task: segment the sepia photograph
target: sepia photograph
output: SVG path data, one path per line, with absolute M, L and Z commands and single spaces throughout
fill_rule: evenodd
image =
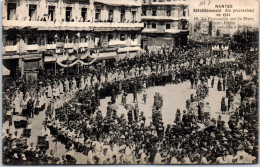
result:
M 258 164 L 258 109 L 259 18 L 259 0 L 253 0 L 51 0 L 2 0 L 2 165 L 101 165 L 186 164 L 190 165 L 201 164 Z

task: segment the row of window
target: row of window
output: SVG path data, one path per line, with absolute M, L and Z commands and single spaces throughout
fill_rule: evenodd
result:
M 149 28 L 156 29 L 157 28 L 157 24 L 155 23 L 144 23 L 144 28 Z M 165 23 L 165 28 L 167 29 L 171 29 L 171 24 L 167 23 L 166 25 Z M 161 26 L 163 26 L 162 24 Z
M 57 34 L 49 34 L 47 37 L 46 45 L 47 44 L 55 44 L 56 42 L 73 43 L 85 43 L 89 40 L 88 39 L 86 36 L 81 36 L 79 39 L 75 38 L 74 39 L 70 37 L 68 36 L 70 35 L 65 35 L 61 33 L 59 35 L 59 32 L 57 36 Z M 37 37 L 40 36 L 35 34 L 31 34 L 27 36 L 26 42 L 28 45 L 32 45 L 37 44 L 44 45 L 45 43 L 43 35 L 40 35 L 41 37 L 37 43 Z M 17 44 L 17 38 L 13 36 L 7 36 L 5 44 L 7 46 L 13 46 Z M 108 42 L 115 39 L 117 37 L 113 34 L 109 34 L 103 39 L 107 39 Z M 118 36 L 120 41 L 125 41 L 126 39 L 126 38 L 125 34 L 119 34 L 119 36 Z M 134 33 L 133 33 L 131 34 L 130 35 L 130 39 L 134 41 L 137 37 L 138 36 Z M 96 38 L 101 38 L 101 37 L 100 33 L 99 35 L 95 35 L 93 38 L 93 40 Z
M 8 3 L 7 6 L 7 20 L 16 20 L 16 3 Z M 37 5 L 35 5 L 29 4 L 29 16 L 28 20 L 31 21 L 35 21 L 40 19 L 38 18 L 37 17 Z M 55 14 L 56 16 L 55 6 L 48 6 L 48 17 L 44 17 L 39 20 L 42 21 L 47 21 L 47 20 L 51 21 L 55 21 Z M 72 7 L 66 7 L 65 17 L 65 21 L 69 22 L 71 21 L 75 21 L 77 20 L 73 20 L 76 18 L 72 18 Z M 90 21 L 91 20 L 87 20 L 87 8 L 81 8 L 81 17 L 78 21 L 82 21 L 82 22 L 86 21 Z M 101 8 L 96 8 L 95 13 L 95 21 L 101 21 Z M 114 11 L 113 9 L 109 9 L 108 14 L 108 22 L 113 22 L 114 18 Z M 121 9 L 120 14 L 120 22 L 125 22 L 126 20 L 125 13 L 126 13 L 125 9 Z M 136 11 L 133 11 L 131 12 L 132 16 L 132 21 L 135 22 L 136 22 Z
M 147 22 L 149 23 L 144 23 L 144 28 L 147 28 L 150 29 L 148 28 L 155 29 L 157 28 L 157 24 L 155 23 L 151 23 Z M 178 29 L 187 30 L 188 26 L 187 22 L 179 22 L 178 25 Z M 165 26 L 166 31 L 167 29 L 171 29 L 171 24 L 170 23 L 166 23 Z M 160 27 L 163 27 L 164 26 L 163 22 L 161 25 L 160 23 Z
M 7 6 L 7 20 L 16 20 L 16 3 L 8 3 Z M 29 16 L 28 20 L 30 21 L 34 21 L 38 20 L 37 15 L 37 5 L 31 4 L 29 4 Z M 44 17 L 39 20 L 44 21 L 48 21 L 46 20 L 54 21 L 55 19 L 55 6 L 48 6 L 48 17 Z M 66 20 L 70 20 L 70 17 L 72 9 L 71 7 L 67 7 L 66 10 Z M 86 8 L 82 8 L 81 15 L 83 19 L 86 19 L 87 17 L 87 10 Z
M 126 13 L 125 9 L 121 9 L 120 12 L 120 22 L 125 22 L 126 20 Z M 113 9 L 109 9 L 108 12 L 108 20 L 109 22 L 113 22 L 114 16 L 114 11 Z M 95 20 L 97 21 L 101 21 L 101 9 L 96 9 L 95 12 Z M 136 11 L 133 11 L 131 12 L 132 16 L 132 21 L 135 22 L 136 22 Z
M 165 10 L 166 16 L 171 16 L 171 9 L 169 8 Z M 144 16 L 148 15 L 147 14 L 148 9 L 143 8 L 142 11 L 142 15 Z M 152 12 L 152 16 L 157 16 L 157 9 L 155 8 L 153 8 L 151 14 Z M 187 12 L 184 8 L 182 11 L 182 16 L 185 17 L 186 17 L 187 13 Z

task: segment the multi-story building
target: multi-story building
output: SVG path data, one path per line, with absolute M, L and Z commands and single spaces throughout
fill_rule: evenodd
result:
M 143 0 L 142 5 L 142 14 L 141 19 L 144 24 L 144 28 L 142 32 L 142 43 L 141 41 L 142 48 L 146 49 L 147 48 L 151 50 L 156 46 L 162 46 L 163 44 L 169 46 L 171 49 L 174 45 L 176 46 L 181 45 L 185 45 L 187 42 L 187 36 L 189 32 L 188 30 L 189 10 L 189 4 L 188 0 Z
M 141 39 L 141 31 L 144 25 L 141 21 L 141 1 L 139 0 L 83 0 L 4 0 L 2 13 L 3 33 L 2 51 L 3 65 L 14 74 L 17 66 L 22 74 L 37 75 L 37 71 L 40 67 L 44 68 L 45 64 L 52 63 L 70 56 L 70 60 L 75 58 L 93 54 L 98 55 L 98 59 L 117 58 L 130 57 L 139 54 Z

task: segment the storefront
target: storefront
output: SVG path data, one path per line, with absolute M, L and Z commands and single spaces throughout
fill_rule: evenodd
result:
M 40 54 L 38 55 L 26 55 L 24 59 L 23 57 L 23 64 L 24 74 L 28 85 L 33 86 L 35 86 L 36 85 L 38 76 L 39 68 L 43 66 L 42 57 Z

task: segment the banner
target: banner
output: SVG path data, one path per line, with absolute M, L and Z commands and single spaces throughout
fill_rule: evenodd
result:
M 76 64 L 80 61 L 78 60 L 76 60 L 76 61 L 70 64 L 66 65 L 61 63 L 62 62 L 56 61 L 58 65 L 59 65 L 65 68 L 74 66 Z
M 82 65 L 89 65 L 96 61 L 98 56 L 99 55 L 95 56 L 93 56 L 87 55 L 89 56 L 85 56 L 87 57 L 85 58 L 90 57 L 94 59 L 92 60 L 91 61 L 86 63 L 83 61 L 78 59 L 74 62 L 70 64 L 62 64 L 63 59 L 61 58 L 56 60 L 57 64 L 65 68 L 71 67 L 78 63 L 80 63 Z M 68 59 L 71 60 L 70 57 L 74 57 L 76 58 L 72 60 L 74 60 L 77 58 L 73 55 L 74 56 L 68 56 Z
M 97 57 L 96 56 L 93 60 L 87 63 L 84 62 L 80 60 L 78 61 L 82 64 L 80 65 L 89 65 L 93 63 L 95 60 L 96 62 Z

